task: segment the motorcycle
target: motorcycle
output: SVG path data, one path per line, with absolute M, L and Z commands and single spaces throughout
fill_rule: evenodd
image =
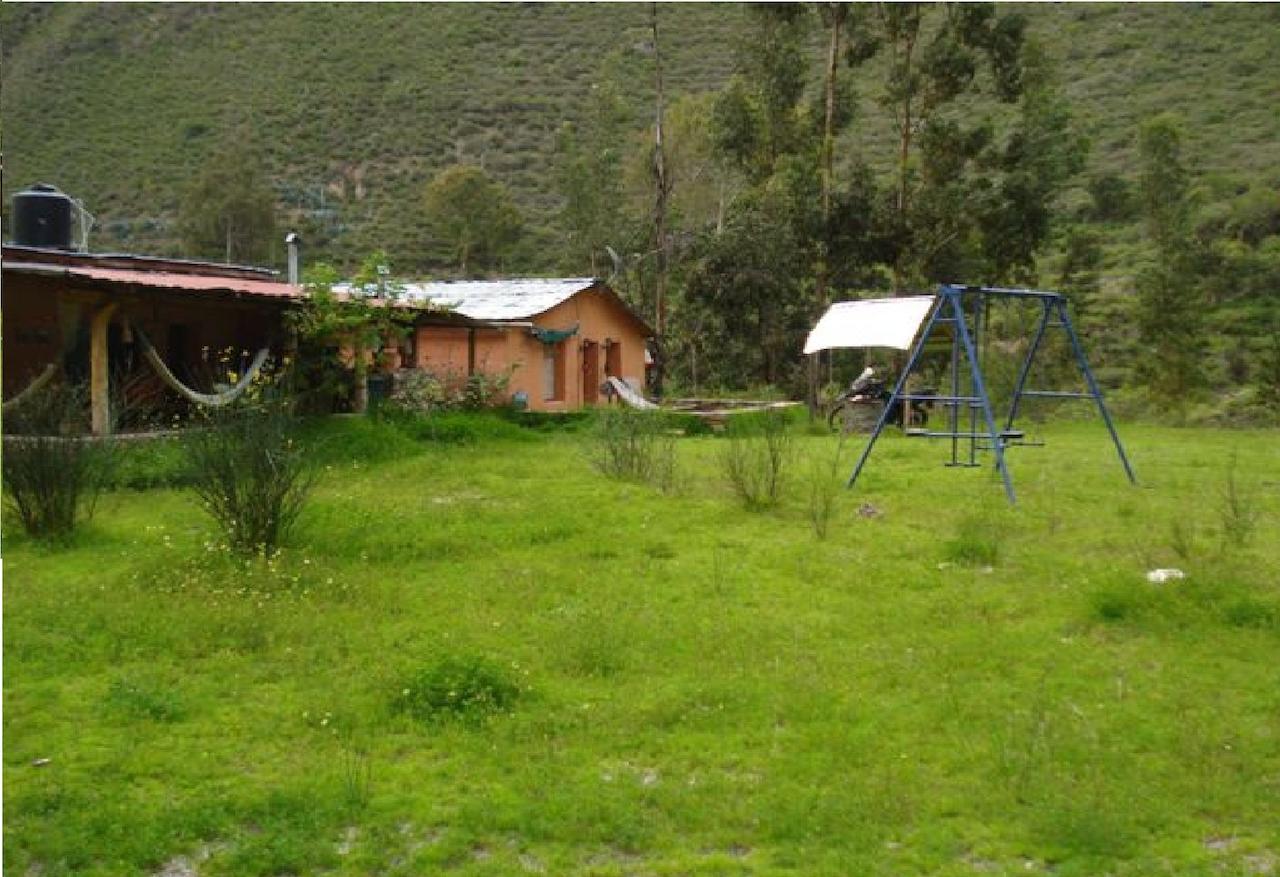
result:
M 832 403 L 827 420 L 831 429 L 846 432 L 869 432 L 873 430 L 892 393 L 885 383 L 874 376 L 869 368 Z M 901 401 L 896 405 L 890 422 L 902 427 L 906 418 L 909 427 L 922 428 L 927 425 L 929 411 L 933 406 L 932 401 L 914 400 Z M 937 393 L 933 388 L 925 388 L 918 391 L 922 396 Z M 909 410 L 909 419 L 903 416 Z

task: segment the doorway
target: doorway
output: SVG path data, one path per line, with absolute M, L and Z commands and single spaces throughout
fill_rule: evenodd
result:
M 597 404 L 599 400 L 600 378 L 599 346 L 596 342 L 589 340 L 584 340 L 583 345 L 582 374 L 582 395 L 583 403 L 589 405 Z
M 606 356 L 605 371 L 607 377 L 622 377 L 622 349 L 621 342 L 617 340 L 606 340 Z

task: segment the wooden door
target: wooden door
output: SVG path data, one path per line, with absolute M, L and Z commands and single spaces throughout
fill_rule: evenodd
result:
M 599 346 L 596 342 L 589 340 L 584 340 L 583 345 L 582 372 L 582 395 L 583 403 L 587 405 L 597 404 L 599 400 L 599 389 L 601 381 L 599 355 Z

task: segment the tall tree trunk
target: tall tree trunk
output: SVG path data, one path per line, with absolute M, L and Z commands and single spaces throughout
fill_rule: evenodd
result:
M 825 94 L 825 114 L 823 135 L 822 174 L 822 212 L 824 227 L 829 223 L 833 180 L 834 134 L 834 122 L 840 41 L 847 10 L 843 3 L 831 3 L 831 31 L 826 71 Z
M 720 180 L 718 187 L 718 193 L 716 223 L 716 235 L 723 233 L 726 207 L 726 184 L 724 180 Z
M 368 366 L 366 362 L 366 348 L 363 340 L 355 340 L 353 344 L 354 385 L 353 390 L 352 405 L 354 413 L 363 414 L 368 411 Z
M 815 275 L 815 300 L 819 314 L 825 311 L 828 304 L 828 287 L 831 200 L 833 184 L 834 121 L 840 40 L 847 8 L 841 3 L 831 3 L 830 7 L 831 15 L 831 31 L 826 71 L 825 96 L 825 111 L 821 157 L 821 189 L 822 237 Z M 818 389 L 821 353 L 808 355 L 808 405 L 810 421 L 816 419 L 818 412 Z
M 905 241 L 907 237 L 909 202 L 908 167 L 912 142 L 913 106 L 913 92 L 911 84 L 914 47 L 918 36 L 919 14 L 917 9 L 913 14 L 918 17 L 908 27 L 904 36 L 902 48 L 905 84 L 900 107 L 900 138 L 899 147 L 897 209 L 899 245 L 893 268 L 893 283 L 895 292 L 903 292 L 904 284 Z M 895 64 L 898 47 L 895 40 Z
M 655 396 L 661 398 L 664 391 L 665 369 L 666 289 L 668 253 L 667 247 L 666 214 L 668 187 L 665 164 L 665 151 L 663 139 L 664 98 L 658 26 L 657 2 L 650 4 L 655 66 L 656 106 L 654 169 L 656 187 L 655 220 L 655 234 L 657 241 L 657 268 L 655 286 L 654 380 L 652 389 Z

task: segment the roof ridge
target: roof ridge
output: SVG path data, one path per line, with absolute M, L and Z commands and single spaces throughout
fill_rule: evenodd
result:
M 430 279 L 402 281 L 403 285 L 497 285 L 520 283 L 580 283 L 588 285 L 600 282 L 598 278 L 590 277 L 520 277 L 516 278 L 482 279 L 456 279 L 434 280 Z

